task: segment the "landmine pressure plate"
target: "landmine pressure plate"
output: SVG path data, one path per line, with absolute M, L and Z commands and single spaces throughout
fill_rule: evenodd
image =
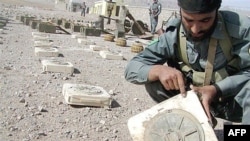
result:
M 133 141 L 218 141 L 213 129 L 208 121 L 209 121 L 196 94 L 192 91 L 188 91 L 187 95 L 185 98 L 180 95 L 175 96 L 158 104 L 147 110 L 132 117 L 128 121 L 128 125 L 129 131 L 132 137 Z

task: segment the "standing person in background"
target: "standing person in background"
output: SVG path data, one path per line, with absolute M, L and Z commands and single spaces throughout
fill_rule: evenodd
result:
M 149 9 L 150 18 L 151 28 L 151 33 L 154 34 L 156 30 L 156 28 L 158 24 L 158 17 L 161 12 L 162 6 L 160 2 L 157 1 L 159 0 L 153 0 L 153 2 Z
M 109 0 L 108 2 L 107 11 L 108 19 L 107 24 L 110 24 L 111 20 L 110 17 L 111 17 L 114 6 L 113 2 L 111 1 L 113 0 Z
M 86 6 L 85 2 L 83 2 L 82 7 L 81 17 L 82 16 L 84 16 L 85 18 Z

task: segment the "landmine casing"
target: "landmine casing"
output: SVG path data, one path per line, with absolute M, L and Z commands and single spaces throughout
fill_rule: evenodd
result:
M 73 64 L 69 62 L 64 62 L 56 60 L 42 60 L 41 62 L 43 67 L 43 71 L 46 72 L 59 72 L 64 73 L 73 74 L 74 70 Z
M 111 34 L 105 34 L 104 37 L 104 41 L 107 41 L 114 42 L 115 36 Z
M 62 21 L 62 26 L 67 29 L 69 29 L 71 26 L 71 21 L 66 21 L 68 20 L 64 19 Z
M 143 44 L 138 41 L 136 41 L 132 44 L 131 48 L 131 52 L 136 53 L 138 53 L 144 50 L 143 45 Z
M 32 36 L 35 37 L 35 36 L 44 37 L 50 37 L 50 34 L 49 33 L 39 32 L 32 32 Z
M 85 38 L 77 38 L 77 42 L 80 44 L 87 45 L 94 44 L 96 43 L 92 40 Z
M 111 60 L 123 60 L 124 59 L 122 54 L 120 53 L 116 53 L 111 51 L 101 50 L 100 52 L 99 50 L 99 55 L 103 58 Z
M 90 27 L 84 27 L 83 34 L 83 35 L 88 36 L 95 36 L 100 37 L 101 35 L 101 29 Z
M 41 57 L 58 57 L 59 56 L 59 52 L 57 48 L 49 47 L 35 47 L 35 55 Z
M 45 40 L 41 41 L 42 40 L 38 41 L 34 41 L 34 47 L 51 47 L 53 44 L 53 42 L 48 41 L 50 40 Z
M 30 25 L 32 29 L 37 29 L 39 24 L 41 21 L 42 20 L 34 20 L 34 19 L 30 21 L 29 25 Z
M 196 94 L 192 91 L 188 91 L 187 95 L 184 99 L 180 94 L 162 102 L 143 112 L 136 115 L 132 117 L 128 120 L 128 125 L 129 131 L 133 141 L 218 141 L 213 129 L 209 123 L 208 119 L 198 98 Z
M 25 25 L 29 25 L 30 21 L 36 18 L 37 17 L 24 17 L 24 23 Z
M 79 33 L 77 34 L 73 34 L 72 33 L 71 38 L 77 39 L 78 38 L 85 38 L 87 37 Z
M 116 43 L 116 45 L 123 47 L 124 47 L 128 44 L 127 43 L 125 38 L 117 38 Z
M 48 41 L 49 43 L 50 37 L 49 36 L 45 37 L 47 36 L 42 36 L 34 35 L 33 37 L 34 41 Z
M 75 23 L 77 24 L 72 23 L 71 26 L 72 33 L 73 32 L 80 32 L 80 29 L 85 27 L 83 26 L 85 25 L 79 24 Z
M 90 85 L 82 84 L 74 84 L 66 83 L 63 85 L 63 89 L 62 92 L 64 97 L 67 104 L 74 105 L 94 106 L 101 107 L 110 107 L 112 102 L 112 98 L 111 97 L 102 87 Z
M 108 51 L 109 49 L 109 48 L 96 45 L 89 45 L 89 48 L 93 51 L 99 51 L 104 50 Z
M 39 32 L 52 33 L 56 33 L 56 26 L 51 23 L 47 22 L 40 22 L 38 25 L 38 30 Z
M 29 18 L 33 16 L 23 15 L 22 15 L 20 19 L 20 21 L 24 23 L 25 18 L 27 18 L 25 17 Z

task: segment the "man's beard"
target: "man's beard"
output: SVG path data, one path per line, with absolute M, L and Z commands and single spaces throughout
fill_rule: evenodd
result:
M 196 41 L 200 41 L 206 38 L 211 36 L 217 24 L 218 19 L 217 15 L 217 11 L 216 13 L 216 17 L 212 26 L 207 30 L 202 30 L 198 33 L 200 34 L 202 33 L 203 35 L 199 37 L 194 37 L 192 36 L 192 32 L 191 30 L 187 30 L 183 24 L 182 25 L 184 30 L 186 34 L 186 38 L 189 40 Z

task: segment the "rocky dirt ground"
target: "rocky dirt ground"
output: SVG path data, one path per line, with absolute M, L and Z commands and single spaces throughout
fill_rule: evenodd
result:
M 71 13 L 63 11 L 53 10 L 53 5 L 41 1 L 37 4 L 35 1 L 15 0 L 0 0 L 0 5 L 1 17 L 5 17 L 9 19 L 8 23 L 3 29 L 0 35 L 0 95 L 1 99 L 0 106 L 0 141 L 27 141 L 40 140 L 53 141 L 57 140 L 64 141 L 132 141 L 128 130 L 127 123 L 129 118 L 151 107 L 155 104 L 147 94 L 143 86 L 131 84 L 124 79 L 124 69 L 127 63 L 136 53 L 132 53 L 130 49 L 131 44 L 138 39 L 136 36 L 127 35 L 127 47 L 122 47 L 118 46 L 113 42 L 104 41 L 103 37 L 98 37 L 88 36 L 87 38 L 93 41 L 98 45 L 106 47 L 113 51 L 122 53 L 125 60 L 107 60 L 102 58 L 98 53 L 87 50 L 88 46 L 80 44 L 73 38 L 69 35 L 60 32 L 56 34 L 50 34 L 50 38 L 63 56 L 56 58 L 58 60 L 71 62 L 77 71 L 72 75 L 61 73 L 43 73 L 41 60 L 49 58 L 35 56 L 34 49 L 34 43 L 32 33 L 37 31 L 17 20 L 16 17 L 24 14 L 35 15 L 38 17 L 49 17 L 87 20 L 88 21 L 96 20 L 97 15 L 87 14 L 86 17 L 80 17 L 80 13 Z M 64 83 L 71 83 L 95 85 L 102 87 L 112 96 L 113 100 L 111 108 L 85 107 L 71 106 L 66 103 L 62 94 L 62 88 Z M 223 125 L 224 121 L 218 119 L 220 123 L 216 126 L 215 131 L 220 141 L 223 140 Z M 147 15 L 141 16 L 141 18 L 134 8 L 132 12 L 143 20 L 147 21 Z M 112 24 L 108 27 L 115 28 Z

